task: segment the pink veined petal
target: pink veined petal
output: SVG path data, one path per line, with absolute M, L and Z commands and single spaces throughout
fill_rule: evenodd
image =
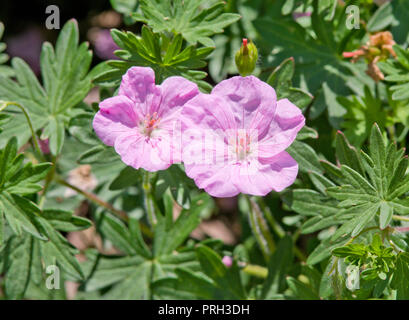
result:
M 269 163 L 263 163 L 256 161 L 252 161 L 248 164 L 244 163 L 240 165 L 236 165 L 232 175 L 233 179 L 233 183 L 242 193 L 260 196 L 264 196 L 273 190 L 279 192 L 292 184 L 296 179 L 298 172 L 298 165 L 294 159 L 285 151 L 277 155 L 273 158 L 269 159 Z
M 289 186 L 293 184 L 297 176 L 298 172 L 298 165 L 296 161 L 285 151 L 284 151 L 271 158 L 266 161 L 262 161 L 263 167 L 262 165 L 259 172 L 263 174 L 266 178 L 266 184 L 267 182 L 274 191 L 280 192 Z
M 272 189 L 271 185 L 268 182 L 264 173 L 263 174 L 263 170 L 268 170 L 267 166 L 262 165 L 256 160 L 249 163 L 236 164 L 232 168 L 232 182 L 241 193 L 254 195 L 259 196 L 263 196 L 269 193 Z
M 182 129 L 183 131 L 189 128 L 199 127 L 203 130 L 208 130 L 212 131 L 217 130 L 223 132 L 228 129 L 236 127 L 233 114 L 227 103 L 223 98 L 213 95 L 200 93 L 185 104 L 182 110 Z
M 187 175 L 194 180 L 196 184 L 199 188 L 203 189 L 212 196 L 217 197 L 232 197 L 237 195 L 240 191 L 232 184 L 231 169 L 228 165 L 206 164 L 197 164 L 193 165 L 185 164 L 185 170 Z
M 276 108 L 276 102 L 277 100 L 275 90 L 266 83 L 253 76 L 241 77 L 240 75 L 223 81 L 216 85 L 212 91 L 212 95 L 216 95 L 220 97 L 224 97 L 232 111 L 238 128 L 254 129 L 258 131 L 260 135 L 263 134 L 268 127 L 274 116 Z
M 161 124 L 160 128 L 155 135 L 156 137 L 156 147 L 158 148 L 160 157 L 164 162 L 173 163 L 177 163 L 181 162 L 182 142 L 180 119 L 175 119 L 172 121 L 167 120 L 165 124 Z M 180 112 L 177 113 L 180 114 Z
M 95 116 L 93 122 L 93 127 L 97 135 L 106 145 L 113 146 L 117 137 L 126 132 L 133 131 L 138 124 L 139 118 L 134 109 L 133 102 L 125 96 L 114 96 L 116 97 L 108 98 L 100 103 L 100 109 Z
M 158 108 L 161 102 L 161 91 L 159 87 L 155 85 L 155 75 L 153 70 L 148 67 L 131 67 L 123 77 L 119 90 L 119 95 L 125 95 L 137 105 L 135 107 L 140 109 L 140 112 L 144 115 L 153 114 Z
M 145 137 L 138 133 L 129 134 L 125 133 L 117 138 L 115 142 L 115 150 L 121 157 L 121 159 L 124 163 L 137 169 L 142 168 L 148 171 L 154 172 L 155 171 L 167 169 L 172 164 L 162 160 L 159 155 L 159 149 L 157 148 L 153 139 L 149 140 Z
M 211 195 L 217 197 L 231 197 L 237 195 L 239 192 L 235 186 L 231 183 L 230 169 L 228 159 L 227 146 L 222 138 L 218 135 L 214 133 L 208 135 L 204 137 L 204 132 L 197 128 L 193 128 L 184 132 L 183 137 L 183 145 L 182 156 L 187 176 L 193 179 L 199 188 L 203 189 Z
M 305 124 L 305 119 L 300 109 L 297 107 L 287 99 L 282 99 L 277 102 L 277 107 L 275 116 L 268 130 L 258 143 L 258 154 L 259 158 L 271 158 L 288 148 L 296 138 L 297 134 Z
M 185 103 L 191 99 L 199 93 L 198 88 L 196 84 L 182 77 L 177 76 L 173 76 L 168 78 L 160 85 L 162 98 L 161 103 L 158 110 L 157 110 L 159 117 L 169 117 L 183 107 Z

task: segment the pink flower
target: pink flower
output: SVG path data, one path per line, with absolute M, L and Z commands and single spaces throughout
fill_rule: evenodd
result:
M 199 93 L 197 85 L 181 77 L 169 77 L 160 85 L 155 85 L 155 77 L 154 72 L 151 68 L 139 67 L 131 67 L 123 77 L 120 87 L 118 96 L 106 99 L 100 103 L 100 108 L 93 121 L 93 126 L 97 135 L 106 145 L 113 146 L 122 159 L 124 163 L 137 169 L 142 168 L 149 171 L 163 170 L 169 167 L 172 163 L 180 161 L 180 156 L 178 151 L 180 147 L 180 139 L 174 139 L 175 125 L 179 120 L 182 107 L 186 102 Z
M 217 197 L 231 197 L 241 193 L 256 195 L 265 195 L 272 190 L 279 192 L 293 183 L 298 173 L 298 163 L 285 151 L 295 139 L 298 132 L 305 124 L 305 119 L 299 108 L 286 99 L 277 100 L 275 90 L 266 83 L 253 76 L 244 77 L 238 76 L 219 83 L 209 95 L 201 93 L 186 103 L 182 111 L 183 149 L 183 158 L 186 174 L 194 180 L 198 187 L 203 189 L 211 195 Z

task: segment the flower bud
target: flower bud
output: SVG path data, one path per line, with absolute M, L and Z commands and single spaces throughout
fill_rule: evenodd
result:
M 228 268 L 229 268 L 233 265 L 233 261 L 232 257 L 228 256 L 224 256 L 222 260 L 222 263 Z
M 254 71 L 258 57 L 258 53 L 256 47 L 251 40 L 249 44 L 247 39 L 243 39 L 243 44 L 237 52 L 235 56 L 235 60 L 237 68 L 241 76 L 245 76 L 250 75 Z

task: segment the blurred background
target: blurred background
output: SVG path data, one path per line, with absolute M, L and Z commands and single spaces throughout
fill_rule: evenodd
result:
M 67 20 L 74 18 L 78 21 L 80 33 L 80 41 L 89 41 L 91 48 L 94 52 L 94 65 L 101 61 L 114 58 L 113 51 L 117 49 L 110 36 L 109 29 L 115 27 L 119 27 L 123 24 L 121 15 L 113 10 L 109 0 L 68 1 L 70 0 L 52 0 L 48 1 L 40 0 L 36 0 L 24 2 L 24 5 L 18 1 L 2 0 L 0 4 L 0 20 L 5 26 L 5 31 L 3 39 L 7 45 L 7 52 L 11 58 L 17 56 L 25 60 L 38 75 L 39 71 L 39 59 L 42 42 L 47 41 L 54 43 L 59 33 L 59 30 L 49 30 L 46 28 L 45 21 L 50 14 L 46 14 L 46 8 L 50 5 L 56 5 L 60 10 L 60 27 L 62 27 Z

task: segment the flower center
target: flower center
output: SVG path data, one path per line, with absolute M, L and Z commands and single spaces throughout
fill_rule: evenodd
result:
M 154 112 L 152 115 L 148 114 L 145 117 L 145 118 L 141 124 L 142 133 L 147 136 L 150 137 L 153 131 L 157 128 L 159 124 L 161 119 L 158 116 L 157 112 Z
M 229 139 L 229 144 L 232 148 L 232 149 L 237 156 L 237 160 L 241 161 L 246 159 L 249 154 L 250 154 L 251 148 L 251 138 L 249 134 L 240 130 L 234 135 Z

